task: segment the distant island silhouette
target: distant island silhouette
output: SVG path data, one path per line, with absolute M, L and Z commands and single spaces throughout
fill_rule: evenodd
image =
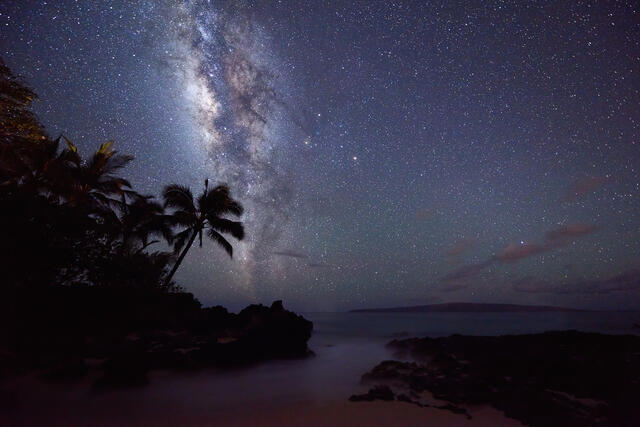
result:
M 453 303 L 446 303 L 414 306 L 381 308 L 370 308 L 349 310 L 350 313 L 415 313 L 438 312 L 587 312 L 592 310 L 539 305 L 497 304 L 499 303 L 473 303 L 455 302 Z

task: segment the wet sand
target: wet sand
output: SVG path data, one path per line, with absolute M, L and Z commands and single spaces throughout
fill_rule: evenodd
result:
M 473 419 L 441 409 L 425 408 L 402 402 L 350 402 L 340 396 L 330 398 L 305 395 L 296 397 L 279 394 L 270 395 L 265 389 L 245 389 L 245 399 L 238 399 L 237 394 L 231 401 L 221 393 L 209 394 L 210 389 L 202 386 L 202 382 L 198 375 L 179 377 L 168 375 L 158 378 L 147 386 L 119 391 L 93 392 L 88 381 L 72 385 L 46 384 L 32 376 L 0 383 L 0 425 L 7 426 L 198 426 L 206 425 L 227 426 L 402 426 L 425 425 L 450 426 L 520 426 L 519 422 L 507 418 L 497 410 L 488 407 L 468 408 Z M 256 385 L 263 388 L 269 386 L 263 382 Z
M 242 427 L 249 426 L 341 426 L 349 427 L 364 426 L 417 426 L 422 425 L 445 426 L 522 426 L 518 421 L 509 419 L 498 411 L 487 407 L 471 409 L 472 419 L 448 411 L 431 408 L 422 408 L 402 402 L 338 402 L 330 404 L 319 404 L 297 405 L 284 408 L 275 408 L 257 413 L 232 414 L 224 415 L 219 419 L 222 425 Z

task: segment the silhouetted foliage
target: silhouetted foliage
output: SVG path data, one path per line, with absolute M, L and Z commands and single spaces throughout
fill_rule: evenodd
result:
M 0 375 L 38 368 L 48 380 L 81 376 L 86 372 L 85 357 L 106 358 L 103 368 L 105 376 L 98 382 L 102 387 L 144 383 L 146 369 L 191 364 L 247 362 L 273 357 L 305 355 L 312 324 L 277 305 L 270 307 L 252 306 L 236 316 L 221 308 L 202 309 L 200 302 L 171 281 L 173 276 L 197 236 L 201 244 L 204 232 L 232 255 L 232 246 L 222 235 L 227 233 L 238 239 L 244 238 L 243 224 L 223 217 L 242 214 L 242 206 L 230 196 L 229 188 L 224 183 L 209 190 L 207 179 L 204 191 L 195 201 L 189 189 L 176 184 L 164 189 L 164 207 L 151 196 L 137 193 L 128 181 L 118 175 L 133 157 L 115 152 L 112 140 L 105 143 L 84 160 L 77 147 L 65 136 L 50 138 L 29 108 L 36 95 L 24 85 L 0 61 L 0 213 L 0 263 L 2 270 L 0 295 Z M 173 247 L 173 252 L 149 251 L 150 246 L 163 240 Z M 177 356 L 182 347 L 200 349 L 192 356 Z M 147 337 L 133 343 L 128 337 L 133 333 Z M 219 345 L 218 338 L 223 338 L 233 344 Z M 174 335 L 169 329 L 182 330 L 182 334 Z
M 81 286 L 136 289 L 148 292 L 170 292 L 175 286 L 164 280 L 173 255 L 163 252 L 146 253 L 146 249 L 160 238 L 172 240 L 172 225 L 162 206 L 150 196 L 143 196 L 135 192 L 127 180 L 117 175 L 133 158 L 116 152 L 111 141 L 103 144 L 87 159 L 82 158 L 76 146 L 63 135 L 51 139 L 30 109 L 31 102 L 37 98 L 34 92 L 21 81 L 0 61 L 0 210 L 3 214 L 0 224 L 0 262 L 3 266 L 3 306 L 9 306 L 27 295 L 34 301 L 43 295 L 46 288 L 57 289 L 61 286 Z
M 181 253 L 173 268 L 167 277 L 167 282 L 171 280 L 197 236 L 202 247 L 204 229 L 207 230 L 207 234 L 210 239 L 217 243 L 231 256 L 233 255 L 233 247 L 224 237 L 221 233 L 227 233 L 239 240 L 244 239 L 244 228 L 242 223 L 225 219 L 222 215 L 231 214 L 239 217 L 243 211 L 243 207 L 235 200 L 231 198 L 229 188 L 226 184 L 221 184 L 209 190 L 207 178 L 203 193 L 199 196 L 196 203 L 189 188 L 175 184 L 167 186 L 164 190 L 163 195 L 165 202 L 165 207 L 174 208 L 171 218 L 172 224 L 186 228 L 174 236 L 173 243 L 174 253 Z
M 36 95 L 16 78 L 4 64 L 0 61 L 0 210 L 4 213 L 0 225 L 0 260 L 4 266 L 2 285 L 7 292 L 20 288 L 32 289 L 52 286 L 85 284 L 90 286 L 135 287 L 164 292 L 173 286 L 163 280 L 172 258 L 171 253 L 148 253 L 144 250 L 161 238 L 172 241 L 172 224 L 161 204 L 154 201 L 152 196 L 143 196 L 134 191 L 127 180 L 117 175 L 134 157 L 115 152 L 112 141 L 104 143 L 87 159 L 82 158 L 76 146 L 64 136 L 51 139 L 29 108 Z
M 30 104 L 38 98 L 35 93 L 18 79 L 5 64 L 0 58 L 0 142 L 4 143 L 19 140 L 36 141 L 42 139 L 46 136 L 44 129 L 30 109 Z

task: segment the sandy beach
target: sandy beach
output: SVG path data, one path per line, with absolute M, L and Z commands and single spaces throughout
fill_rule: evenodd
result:
M 468 408 L 473 419 L 449 411 L 432 408 L 423 408 L 403 402 L 351 402 L 337 398 L 321 401 L 278 402 L 252 401 L 252 392 L 247 390 L 247 404 L 238 403 L 224 407 L 217 404 L 219 398 L 191 394 L 199 390 L 172 390 L 179 397 L 168 401 L 165 395 L 156 393 L 149 387 L 98 394 L 88 392 L 85 383 L 72 386 L 36 384 L 35 378 L 25 378 L 5 385 L 0 390 L 4 403 L 0 410 L 0 424 L 7 426 L 163 426 L 199 426 L 208 425 L 241 427 L 248 426 L 412 426 L 425 425 L 450 426 L 518 426 L 522 424 L 489 407 Z

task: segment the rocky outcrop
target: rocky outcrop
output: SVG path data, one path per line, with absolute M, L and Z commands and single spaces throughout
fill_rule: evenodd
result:
M 640 391 L 640 337 L 606 335 L 573 331 L 562 331 L 539 334 L 495 337 L 464 336 L 456 335 L 444 338 L 417 338 L 392 341 L 389 345 L 403 361 L 385 361 L 363 376 L 362 381 L 373 386 L 370 396 L 377 398 L 381 386 L 388 387 L 395 399 L 423 406 L 433 406 L 467 414 L 465 408 L 469 405 L 490 405 L 527 425 L 544 426 L 636 425 L 640 412 L 637 402 Z M 438 403 L 425 403 L 425 393 Z M 390 400 L 387 392 L 384 400 Z
M 276 301 L 269 307 L 261 305 L 250 305 L 237 314 L 230 313 L 221 306 L 203 309 L 201 319 L 188 329 L 159 331 L 137 334 L 114 348 L 115 350 L 102 365 L 104 375 L 95 383 L 99 387 L 124 387 L 145 384 L 147 372 L 154 369 L 194 369 L 211 366 L 222 368 L 249 364 L 277 358 L 300 358 L 312 354 L 307 346 L 314 324 L 299 315 L 284 309 L 281 301 Z
M 353 395 L 348 399 L 355 402 L 359 401 L 372 401 L 377 400 L 390 401 L 395 400 L 395 396 L 393 392 L 389 386 L 385 385 L 377 385 L 370 389 L 367 393 L 359 395 Z
M 279 358 L 299 358 L 312 354 L 307 346 L 314 324 L 299 315 L 285 309 L 281 301 L 275 301 L 271 306 L 250 305 L 237 314 L 228 312 L 223 306 L 201 308 L 200 303 L 190 294 L 180 293 L 125 300 L 123 304 L 130 305 L 139 302 L 137 313 L 132 309 L 123 309 L 123 314 L 109 301 L 120 301 L 105 292 L 81 289 L 70 292 L 72 296 L 84 291 L 84 305 L 65 303 L 69 310 L 49 310 L 52 314 L 42 315 L 43 310 L 33 310 L 32 319 L 49 319 L 49 322 L 34 320 L 29 328 L 16 329 L 14 334 L 6 336 L 0 347 L 0 377 L 19 375 L 36 371 L 43 380 L 58 382 L 74 381 L 97 369 L 100 373 L 95 385 L 100 388 L 120 388 L 147 384 L 147 373 L 156 369 L 190 370 L 206 367 L 224 368 L 249 364 Z M 111 314 L 92 313 L 90 307 L 94 306 L 104 310 L 105 304 L 111 308 Z M 100 296 L 106 296 L 100 305 L 94 301 Z

